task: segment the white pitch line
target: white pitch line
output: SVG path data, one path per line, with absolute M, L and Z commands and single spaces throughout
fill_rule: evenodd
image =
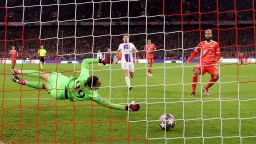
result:
M 252 76 L 246 76 L 244 75 L 245 76 L 239 75 L 240 76 L 234 75 L 235 76 L 231 75 L 222 75 L 222 77 L 254 77 Z

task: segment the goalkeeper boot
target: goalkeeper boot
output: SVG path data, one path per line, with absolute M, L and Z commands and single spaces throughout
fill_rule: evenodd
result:
M 129 91 L 131 91 L 133 87 L 131 85 L 129 88 Z
M 192 92 L 191 95 L 192 96 L 194 97 L 195 96 L 195 92 Z
M 13 74 L 11 78 L 12 80 L 12 81 L 22 85 L 26 85 L 27 83 L 27 81 L 22 79 L 18 78 L 18 76 L 14 75 Z
M 204 93 L 206 96 L 210 96 L 209 92 L 208 94 L 208 89 L 204 88 L 202 89 Z

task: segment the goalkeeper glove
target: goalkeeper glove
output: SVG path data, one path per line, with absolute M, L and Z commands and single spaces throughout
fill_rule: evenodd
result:
M 106 59 L 101 60 L 103 59 L 99 59 L 99 63 L 101 63 L 105 65 L 108 64 L 110 64 L 110 58 L 104 58 Z
M 131 111 L 139 111 L 140 107 L 140 105 L 135 103 L 133 102 L 135 101 L 131 102 L 127 107 L 126 105 L 125 110 L 128 111 L 128 110 Z

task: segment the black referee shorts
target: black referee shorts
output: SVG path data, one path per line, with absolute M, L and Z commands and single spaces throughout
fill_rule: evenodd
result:
M 40 57 L 40 62 L 44 63 L 45 61 L 45 57 Z

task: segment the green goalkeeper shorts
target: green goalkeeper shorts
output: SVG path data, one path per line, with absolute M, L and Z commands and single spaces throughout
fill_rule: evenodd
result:
M 51 76 L 48 79 L 49 88 L 48 92 L 51 96 L 60 100 L 66 99 L 65 96 L 65 90 L 66 86 L 69 82 L 72 79 L 68 77 L 61 74 L 62 73 L 52 72 Z

